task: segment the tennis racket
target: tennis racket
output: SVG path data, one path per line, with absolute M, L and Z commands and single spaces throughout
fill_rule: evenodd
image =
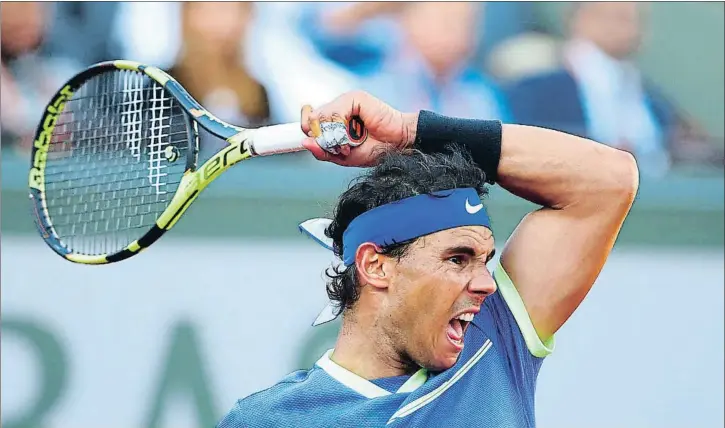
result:
M 95 64 L 70 79 L 56 94 L 48 105 L 38 127 L 33 145 L 29 178 L 30 197 L 33 214 L 40 235 L 55 252 L 69 261 L 84 264 L 107 264 L 127 259 L 151 245 L 175 225 L 205 188 L 233 165 L 250 158 L 305 150 L 302 145 L 304 136 L 299 123 L 295 123 L 247 129 L 224 122 L 205 109 L 173 78 L 158 68 L 130 61 L 119 60 Z M 344 144 L 359 145 L 366 137 L 365 128 L 359 119 L 353 118 L 347 122 L 323 123 L 323 127 L 338 126 L 332 133 L 313 129 L 318 142 L 324 149 L 334 153 Z M 199 143 L 199 126 L 228 143 L 202 164 L 198 165 Z

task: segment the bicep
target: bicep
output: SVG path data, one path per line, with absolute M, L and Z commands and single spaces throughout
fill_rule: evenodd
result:
M 569 318 L 587 295 L 600 272 L 614 244 L 628 209 L 602 206 L 599 210 L 557 209 L 544 208 L 529 214 L 524 218 L 507 242 L 501 257 L 501 264 L 516 285 L 519 293 L 539 337 L 544 340 L 550 338 Z

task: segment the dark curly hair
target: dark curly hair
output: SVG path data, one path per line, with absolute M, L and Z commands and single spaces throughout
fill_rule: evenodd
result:
M 458 188 L 475 188 L 482 199 L 487 195 L 485 173 L 471 160 L 469 153 L 451 144 L 444 153 L 426 154 L 416 150 L 389 152 L 383 154 L 378 164 L 351 182 L 349 187 L 340 197 L 334 211 L 332 222 L 325 231 L 326 237 L 333 239 L 333 251 L 339 258 L 343 255 L 343 235 L 348 226 L 356 217 L 373 208 L 406 198 L 422 194 L 429 194 L 437 191 Z M 327 286 L 327 295 L 338 307 L 337 315 L 353 307 L 360 295 L 360 288 L 355 264 L 347 267 L 341 264 L 327 269 L 326 274 L 329 279 Z M 381 248 L 381 253 L 400 259 L 405 256 L 414 239 Z

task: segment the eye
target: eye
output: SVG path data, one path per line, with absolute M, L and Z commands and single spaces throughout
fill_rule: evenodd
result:
M 465 256 L 460 255 L 456 255 L 456 256 L 449 257 L 448 260 L 449 261 L 457 265 L 462 265 L 464 264 L 466 260 Z

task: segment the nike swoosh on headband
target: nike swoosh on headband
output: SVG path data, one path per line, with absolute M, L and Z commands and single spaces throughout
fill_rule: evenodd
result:
M 483 208 L 483 204 L 481 203 L 472 206 L 469 201 L 470 200 L 466 199 L 465 204 L 466 211 L 470 214 L 474 214 L 481 210 Z

